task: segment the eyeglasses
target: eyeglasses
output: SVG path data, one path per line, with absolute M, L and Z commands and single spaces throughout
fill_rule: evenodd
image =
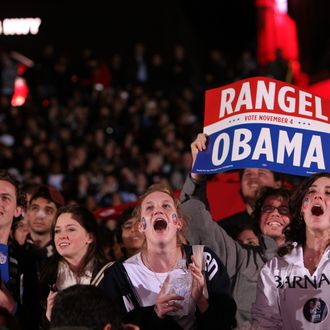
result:
M 270 213 L 274 211 L 276 208 L 279 213 L 279 214 L 284 215 L 290 215 L 290 211 L 289 207 L 285 206 L 281 206 L 277 207 L 269 205 L 266 205 L 262 207 L 261 210 L 262 213 Z

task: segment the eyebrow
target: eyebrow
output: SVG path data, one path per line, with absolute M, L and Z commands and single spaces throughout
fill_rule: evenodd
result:
M 56 211 L 56 209 L 54 207 L 50 206 L 46 206 L 45 209 L 48 210 Z
M 8 193 L 0 193 L 0 196 L 7 197 L 11 197 L 11 198 L 14 196 Z
M 70 224 L 67 224 L 63 226 L 65 228 L 75 226 L 73 227 L 77 227 L 77 224 L 72 224 L 74 223 Z M 55 228 L 62 228 L 62 226 L 58 225 L 56 225 Z

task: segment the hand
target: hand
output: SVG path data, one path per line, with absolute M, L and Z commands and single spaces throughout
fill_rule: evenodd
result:
M 197 137 L 191 144 L 192 164 L 192 169 L 194 165 L 197 157 L 198 152 L 205 150 L 206 150 L 207 142 L 207 138 L 206 134 L 202 133 L 198 133 Z M 192 178 L 196 181 L 198 182 L 202 176 L 202 175 L 194 173 L 191 173 Z
M 190 270 L 193 277 L 192 282 L 192 288 L 191 295 L 194 300 L 196 303 L 199 309 L 202 313 L 206 311 L 208 308 L 208 301 L 204 296 L 203 291 L 205 283 L 205 279 L 203 274 L 202 271 L 202 265 L 198 263 L 196 258 L 193 256 L 191 257 L 192 263 L 189 264 L 189 270 Z
M 51 314 L 54 303 L 55 298 L 57 294 L 57 292 L 50 291 L 48 296 L 47 299 L 47 303 L 46 316 L 49 321 L 51 320 Z
M 16 310 L 16 303 L 12 296 L 6 287 L 3 281 L 1 279 L 0 282 L 0 306 L 4 307 L 12 314 L 14 314 Z
M 175 302 L 178 300 L 182 300 L 185 299 L 181 296 L 177 295 L 174 293 L 168 292 L 168 286 L 170 278 L 169 274 L 165 280 L 161 289 L 157 297 L 155 305 L 155 311 L 158 317 L 162 319 L 163 318 L 164 318 L 167 313 L 172 312 L 176 312 L 180 309 L 182 309 L 182 307 L 179 303 Z

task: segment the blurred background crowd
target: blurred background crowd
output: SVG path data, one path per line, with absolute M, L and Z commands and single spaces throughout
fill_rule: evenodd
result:
M 177 5 L 169 3 L 158 8 L 144 3 L 126 8 L 123 4 L 116 4 L 109 13 L 98 1 L 94 6 L 69 4 L 64 8 L 51 1 L 47 7 L 32 1 L 30 5 L 17 2 L 17 6 L 4 6 L 3 15 L 14 17 L 15 13 L 45 17 L 38 36 L 1 37 L 4 42 L 1 51 L 0 164 L 15 174 L 28 190 L 36 184 L 45 183 L 59 189 L 67 202 L 76 201 L 94 211 L 100 209 L 132 202 L 152 183 L 166 181 L 176 190 L 180 189 L 191 164 L 190 144 L 203 127 L 205 90 L 257 75 L 262 75 L 289 82 L 294 82 L 293 71 L 298 69 L 282 53 L 279 47 L 273 55 L 273 60 L 261 65 L 257 57 L 257 7 L 254 1 L 202 6 L 179 1 Z M 25 101 L 19 106 L 13 106 L 14 85 L 17 77 L 23 78 L 29 90 Z M 290 0 L 288 8 L 294 11 L 299 28 L 304 10 L 310 8 L 305 3 L 298 5 Z M 306 51 L 300 46 L 303 68 L 308 69 Z M 299 40 L 307 41 L 298 33 Z M 317 17 L 315 10 L 311 17 Z

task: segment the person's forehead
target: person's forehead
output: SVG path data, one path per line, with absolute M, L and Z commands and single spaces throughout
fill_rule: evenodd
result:
M 10 182 L 6 180 L 0 180 L 0 192 L 13 193 L 15 194 L 16 190 L 16 187 Z
M 74 218 L 72 213 L 66 212 L 61 214 L 60 214 L 56 220 L 56 226 L 61 226 L 76 225 L 82 227 L 80 223 Z
M 240 236 L 249 237 L 254 237 L 255 235 L 252 229 L 247 228 L 243 230 L 242 230 L 240 234 L 239 234 Z
M 245 168 L 243 171 L 243 176 L 249 174 L 256 173 L 254 174 L 262 173 L 273 176 L 274 175 L 273 172 L 267 169 L 251 168 Z
M 30 202 L 30 206 L 34 205 L 43 206 L 51 207 L 52 208 L 57 209 L 56 205 L 55 203 L 51 201 L 46 198 L 42 197 L 36 197 Z
M 264 202 L 263 205 L 265 205 L 276 202 L 281 202 L 279 203 L 283 204 L 287 205 L 289 202 L 287 197 L 281 196 L 276 196 L 273 195 L 266 197 Z
M 321 186 L 330 187 L 330 178 L 328 177 L 321 177 L 317 179 L 311 184 L 311 187 Z
M 151 193 L 147 196 L 146 197 L 143 201 L 143 203 L 153 203 L 156 199 L 157 201 L 159 200 L 164 201 L 173 202 L 173 200 L 171 196 L 164 192 L 160 191 L 156 191 Z
M 129 218 L 124 222 L 124 224 L 129 223 L 133 223 L 137 221 L 137 218 L 133 217 Z

